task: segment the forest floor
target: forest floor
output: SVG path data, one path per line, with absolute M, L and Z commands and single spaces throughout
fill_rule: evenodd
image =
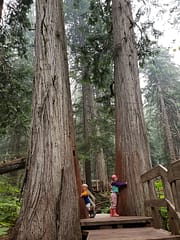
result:
M 93 192 L 94 197 L 95 195 L 96 201 L 96 212 L 99 213 L 109 213 L 110 203 L 110 193 L 108 192 Z M 5 234 L 7 235 L 1 236 L 0 235 L 0 240 L 9 240 L 9 235 Z
M 0 240 L 9 240 L 9 239 L 8 235 L 4 236 L 0 236 Z

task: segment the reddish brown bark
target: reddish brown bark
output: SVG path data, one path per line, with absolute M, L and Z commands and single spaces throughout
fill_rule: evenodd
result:
M 114 48 L 114 53 L 115 71 L 114 69 L 115 78 L 116 120 L 116 172 L 121 181 L 128 181 L 128 187 L 120 192 L 119 203 L 119 211 L 121 215 L 144 215 L 144 205 L 143 190 L 140 176 L 151 167 L 150 161 L 149 150 L 143 112 L 140 88 L 137 60 L 137 52 L 133 27 L 133 21 L 131 9 L 131 2 L 128 0 L 120 1 L 122 0 L 113 0 L 112 3 L 113 28 Z
M 41 240 L 55 240 L 65 239 L 80 240 L 81 236 L 77 185 L 76 183 L 75 164 L 73 151 L 74 133 L 72 123 L 72 115 L 68 68 L 63 11 L 63 0 L 43 1 L 36 1 L 36 46 L 35 50 L 36 56 L 36 64 L 35 79 L 33 87 L 33 102 L 32 125 L 29 152 L 28 157 L 27 176 L 24 189 L 23 204 L 20 215 L 15 228 L 17 231 L 12 240 Z

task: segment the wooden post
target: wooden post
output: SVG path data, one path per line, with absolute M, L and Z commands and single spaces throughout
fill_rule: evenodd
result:
M 143 189 L 144 201 L 145 203 L 145 201 L 150 199 L 149 193 L 149 189 L 148 182 L 144 182 L 146 183 L 143 183 Z M 149 206 L 145 205 L 145 215 L 148 216 L 152 216 L 152 212 Z
M 180 235 L 180 214 L 178 211 L 177 213 L 174 207 L 171 203 L 170 201 L 166 200 L 168 206 L 169 220 L 170 232 L 171 230 L 172 234 L 176 234 Z
M 173 204 L 174 204 L 173 196 L 172 195 L 171 186 L 168 180 L 168 170 L 164 167 L 161 165 L 160 166 L 160 170 L 159 168 L 161 178 L 162 180 L 163 187 L 164 191 L 165 197 L 166 198 Z
M 176 211 L 180 212 L 180 160 L 177 161 L 171 164 L 170 168 L 169 169 L 168 175 L 168 179 L 171 185 L 173 197 Z

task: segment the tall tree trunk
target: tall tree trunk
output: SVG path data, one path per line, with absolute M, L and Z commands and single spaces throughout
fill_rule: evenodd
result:
M 167 145 L 168 145 L 170 161 L 171 163 L 175 161 L 176 161 L 176 156 L 174 148 L 173 139 L 171 131 L 169 122 L 167 113 L 165 104 L 163 95 L 159 80 L 157 80 L 157 84 L 158 92 L 160 100 L 160 104 L 162 113 L 163 121 L 165 130 Z
M 81 239 L 81 234 L 79 220 L 79 212 L 73 152 L 74 131 L 72 131 L 72 115 L 70 91 L 68 75 L 68 68 L 65 37 L 63 11 L 62 7 L 63 2 L 59 0 L 49 1 L 36 1 L 36 67 L 33 97 L 33 110 L 31 140 L 30 145 L 27 168 L 27 179 L 24 192 L 23 205 L 20 216 L 16 226 L 17 234 L 13 239 L 22 240 L 30 240 L 41 239 L 45 240 L 66 239 L 78 240 Z
M 92 88 L 90 84 L 88 83 L 83 83 L 82 85 L 83 103 L 83 118 L 84 134 L 84 138 L 86 147 L 86 151 L 88 156 L 85 161 L 85 168 L 86 182 L 88 185 L 91 190 L 91 168 L 90 149 L 90 144 L 89 140 L 90 136 L 92 133 L 91 121 L 94 117 L 94 113 L 93 98 Z
M 101 188 L 103 188 L 100 190 L 104 191 L 108 189 L 108 179 L 107 170 L 106 163 L 105 161 L 103 148 L 100 148 L 100 149 L 97 155 L 96 168 L 96 173 L 97 179 L 99 179 L 101 184 Z
M 72 138 L 73 154 L 75 170 L 76 182 L 78 190 L 79 198 L 80 215 L 80 218 L 88 218 L 89 216 L 85 206 L 84 199 L 80 197 L 81 191 L 82 190 L 81 187 L 82 184 L 80 170 L 79 162 L 78 158 L 76 145 L 75 138 L 75 132 L 73 118 L 73 114 L 71 118 L 70 118 L 72 121 L 71 126 Z M 70 100 L 70 111 L 73 112 L 71 111 L 72 107 L 72 103 Z
M 128 185 L 127 188 L 121 191 L 119 199 L 120 215 L 144 215 L 144 205 L 143 192 L 140 175 L 151 167 L 147 137 L 145 126 L 140 89 L 138 68 L 137 61 L 137 54 L 131 9 L 131 5 L 129 0 L 113 0 L 112 3 L 113 31 L 114 42 L 115 80 L 115 91 L 116 107 L 115 111 L 116 117 L 116 172 L 121 180 L 128 181 Z
M 79 162 L 78 160 L 76 147 L 75 144 L 73 149 L 74 162 L 75 168 L 76 182 L 78 190 L 79 198 L 80 215 L 81 220 L 82 219 L 90 217 L 89 216 L 85 206 L 85 204 L 84 200 L 81 196 L 80 198 L 81 190 L 82 190 L 81 187 L 82 184 L 80 172 Z

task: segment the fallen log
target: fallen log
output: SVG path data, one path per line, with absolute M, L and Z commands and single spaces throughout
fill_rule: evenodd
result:
M 11 160 L 10 160 L 0 163 L 0 174 L 4 174 L 7 173 L 21 169 L 24 169 L 26 164 L 26 158 L 24 157 L 22 158 Z

